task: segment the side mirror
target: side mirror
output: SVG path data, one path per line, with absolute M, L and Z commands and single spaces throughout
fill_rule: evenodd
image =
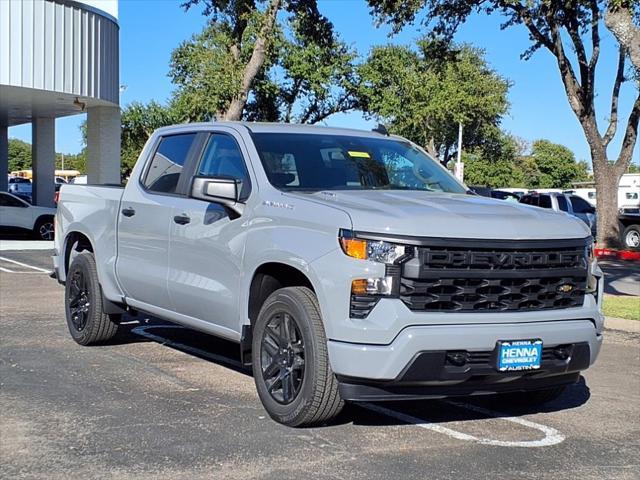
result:
M 231 209 L 241 216 L 244 206 L 239 200 L 242 183 L 240 180 L 226 177 L 204 177 L 196 176 L 193 180 L 190 192 L 190 197 L 206 201 L 218 203 Z

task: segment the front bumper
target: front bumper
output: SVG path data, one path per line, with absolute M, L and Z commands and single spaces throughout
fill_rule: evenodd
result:
M 602 335 L 598 334 L 593 321 L 585 319 L 529 323 L 419 326 L 404 328 L 389 345 L 369 345 L 332 341 L 328 342 L 329 356 L 332 368 L 340 383 L 341 393 L 346 400 L 372 400 L 437 397 L 535 389 L 575 382 L 581 371 L 589 367 L 597 358 L 602 342 Z M 539 370 L 503 373 L 496 370 L 491 355 L 499 340 L 537 339 L 541 339 L 548 352 Z M 446 352 L 464 350 L 485 360 L 462 366 L 447 365 Z M 552 348 L 569 345 L 571 354 L 566 360 L 553 357 Z

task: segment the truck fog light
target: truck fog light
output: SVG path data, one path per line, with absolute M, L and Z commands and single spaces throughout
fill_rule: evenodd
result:
M 386 277 L 377 278 L 357 279 L 352 281 L 351 292 L 354 295 L 393 295 L 393 277 L 388 276 Z

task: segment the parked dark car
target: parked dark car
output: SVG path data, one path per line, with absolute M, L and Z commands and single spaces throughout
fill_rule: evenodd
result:
M 481 196 L 516 202 L 520 201 L 519 200 L 519 196 L 515 194 L 508 192 L 500 190 L 495 190 L 491 188 L 487 187 L 475 186 L 471 186 L 470 189 L 475 193 Z
M 520 203 L 564 212 L 581 219 L 590 227 L 593 236 L 596 236 L 597 217 L 595 208 L 588 202 L 582 198 L 576 195 L 553 192 L 548 193 L 530 193 L 525 195 L 520 199 Z

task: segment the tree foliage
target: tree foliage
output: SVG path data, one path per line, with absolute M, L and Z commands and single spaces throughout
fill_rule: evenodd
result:
M 279 64 L 287 69 L 286 64 L 278 61 L 283 55 L 296 65 L 301 66 L 313 59 L 317 62 L 315 76 L 325 76 L 319 83 L 310 76 L 303 78 L 310 81 L 307 85 L 293 85 L 289 98 L 304 94 L 311 103 L 307 117 L 311 119 L 328 115 L 338 106 L 346 104 L 347 99 L 339 98 L 331 103 L 325 80 L 341 70 L 331 66 L 338 60 L 349 60 L 337 43 L 331 22 L 319 12 L 316 0 L 188 0 L 182 5 L 187 9 L 200 4 L 203 8 L 203 13 L 211 19 L 204 36 L 185 43 L 172 60 L 175 64 L 171 72 L 179 85 L 185 72 L 185 78 L 197 79 L 199 84 L 210 89 L 215 95 L 209 102 L 208 111 L 226 120 L 239 120 L 247 114 L 247 110 L 255 115 L 276 114 L 284 101 L 286 110 L 286 98 L 278 93 L 270 71 L 272 66 Z M 287 12 L 284 35 L 282 25 L 278 23 L 278 14 L 281 10 Z M 218 77 L 204 76 L 204 69 L 217 74 L 221 80 L 220 84 L 212 85 Z M 191 60 L 195 57 L 203 58 L 211 64 L 205 66 Z M 306 59 L 296 55 L 296 46 L 302 46 Z M 289 68 L 291 80 L 300 79 L 300 75 Z M 258 101 L 247 108 L 247 103 L 253 99 Z M 196 72 L 187 71 L 190 66 L 196 66 Z M 185 64 L 187 69 L 181 68 L 180 64 Z M 310 46 L 316 51 L 307 50 Z M 182 99 L 188 101 L 188 96 Z
M 374 48 L 367 59 L 358 69 L 360 80 L 358 91 L 360 106 L 368 115 L 384 121 L 392 130 L 425 146 L 430 153 L 446 165 L 457 151 L 458 123 L 464 124 L 464 147 L 474 147 L 486 144 L 488 148 L 494 147 L 501 117 L 509 108 L 507 97 L 509 82 L 500 76 L 489 67 L 482 51 L 468 45 L 454 46 L 424 39 L 419 41 L 417 51 L 405 46 L 388 45 Z
M 19 139 L 10 138 L 8 144 L 8 167 L 9 171 L 27 170 L 32 168 L 32 145 Z M 83 174 L 86 170 L 86 153 L 84 148 L 79 154 L 69 154 L 55 153 L 55 169 L 62 169 L 62 159 L 64 156 L 64 168 L 68 170 L 78 170 Z
M 374 14 L 381 21 L 390 23 L 396 31 L 415 20 L 420 12 L 424 14 L 423 21 L 431 36 L 448 41 L 452 39 L 459 26 L 467 20 L 472 13 L 500 13 L 506 18 L 502 27 L 521 26 L 527 29 L 531 41 L 530 46 L 522 55 L 526 60 L 537 50 L 545 50 L 555 58 L 568 101 L 581 125 L 590 148 L 598 201 L 598 242 L 604 246 L 616 246 L 619 238 L 617 215 L 617 188 L 622 174 L 628 169 L 637 139 L 640 116 L 640 88 L 623 131 L 621 147 L 615 161 L 610 164 L 607 150 L 618 130 L 619 123 L 618 110 L 621 85 L 626 81 L 625 70 L 629 52 L 627 46 L 637 47 L 634 40 L 639 18 L 637 0 L 367 0 Z M 604 130 L 600 127 L 595 109 L 596 73 L 601 50 L 601 22 L 605 9 L 617 11 L 632 15 L 607 16 L 607 25 L 618 39 L 618 63 L 612 88 L 611 101 Z M 633 34 L 627 37 L 629 44 L 616 33 L 618 27 Z
M 325 26 L 319 31 L 310 28 L 301 17 L 297 16 L 275 26 L 261 67 L 254 78 L 239 118 L 251 120 L 316 123 L 335 113 L 350 110 L 356 105 L 354 94 L 354 63 L 356 55 L 339 39 L 326 19 L 320 23 Z M 237 94 L 237 86 L 247 59 L 234 55 L 232 28 L 227 24 L 214 22 L 207 25 L 201 33 L 197 34 L 174 50 L 171 59 L 170 77 L 177 87 L 174 93 L 172 103 L 179 118 L 186 121 L 200 121 L 212 118 L 227 118 L 226 112 Z M 255 41 L 259 21 L 248 20 L 243 45 L 248 45 Z M 244 52 L 252 50 L 245 46 Z M 255 14 L 250 19 L 259 19 Z
M 524 152 L 517 139 L 508 135 L 502 134 L 498 140 L 504 144 L 501 148 L 502 154 L 497 156 L 492 155 L 478 148 L 473 149 L 463 154 L 463 160 L 465 164 L 465 180 L 467 184 L 492 187 L 520 187 L 529 189 L 544 188 L 570 188 L 573 182 L 584 181 L 589 179 L 588 167 L 586 162 L 578 162 L 571 150 L 562 145 L 553 143 L 547 140 L 536 140 L 533 144 L 530 152 Z
M 32 158 L 31 144 L 17 139 L 10 138 L 8 141 L 8 168 L 10 172 L 27 169 L 31 168 Z

